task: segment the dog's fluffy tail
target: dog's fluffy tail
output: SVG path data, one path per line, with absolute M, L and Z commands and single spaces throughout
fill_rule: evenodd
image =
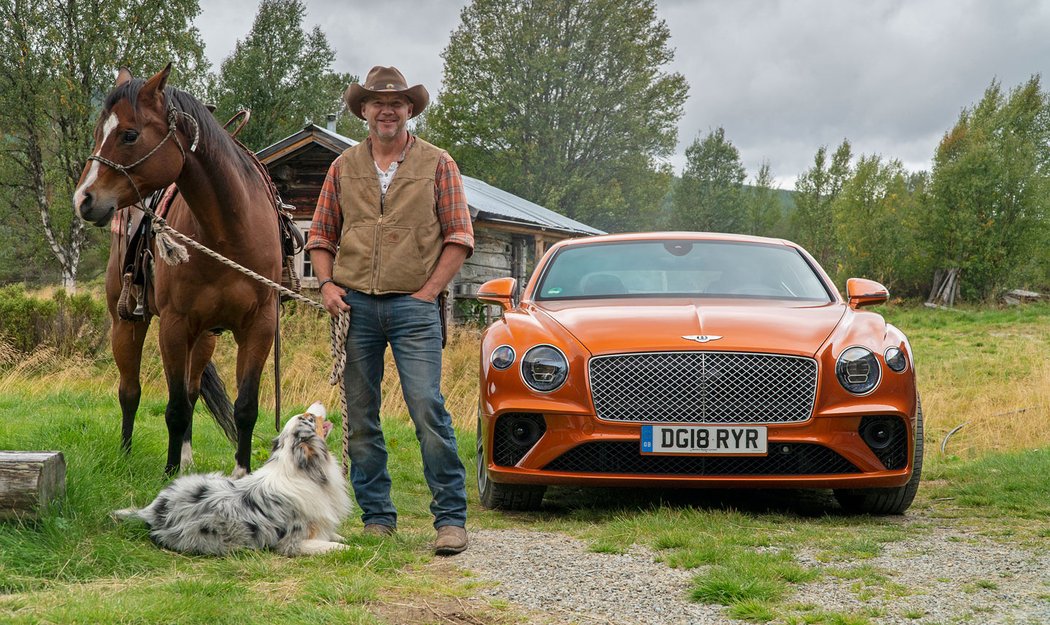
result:
M 140 518 L 139 515 L 140 510 L 133 508 L 124 508 L 126 509 L 115 510 L 110 513 L 110 517 L 113 521 L 118 523 L 126 521 L 133 518 Z

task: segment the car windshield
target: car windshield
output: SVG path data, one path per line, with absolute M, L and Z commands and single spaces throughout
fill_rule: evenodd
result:
M 795 248 L 774 244 L 701 240 L 657 240 L 650 241 L 608 242 L 568 246 L 558 251 L 545 269 L 534 296 L 539 300 L 617 297 L 735 297 L 802 300 L 828 302 L 831 298 L 822 281 L 806 259 Z

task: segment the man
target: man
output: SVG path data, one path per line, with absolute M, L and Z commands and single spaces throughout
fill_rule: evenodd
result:
M 334 316 L 351 309 L 345 373 L 347 446 L 351 462 L 350 476 L 367 534 L 386 536 L 396 532 L 397 512 L 390 498 L 391 480 L 387 467 L 387 453 L 379 419 L 381 383 L 386 345 L 391 347 L 407 405 L 420 443 L 425 477 L 433 495 L 431 506 L 437 535 L 434 553 L 451 556 L 467 547 L 465 470 L 457 454 L 456 438 L 440 390 L 442 332 L 438 299 L 473 249 L 473 232 L 458 167 L 446 152 L 410 134 L 405 123 L 423 111 L 430 98 L 423 85 L 410 86 L 397 68 L 374 66 L 363 83 L 350 84 L 343 97 L 349 110 L 368 124 L 368 139 L 344 151 L 331 165 L 321 191 L 307 245 L 325 308 Z

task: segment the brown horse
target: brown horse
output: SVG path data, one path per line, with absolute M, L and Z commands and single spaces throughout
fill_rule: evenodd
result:
M 166 86 L 171 64 L 148 80 L 134 79 L 126 69 L 120 70 L 115 87 L 107 97 L 95 132 L 95 148 L 83 171 L 73 199 L 74 211 L 85 221 L 100 227 L 107 225 L 118 208 L 133 205 L 152 192 L 174 183 L 180 191 L 167 216 L 168 225 L 224 256 L 272 280 L 280 280 L 282 255 L 276 211 L 251 156 L 236 143 L 201 103 L 185 92 Z M 153 297 L 147 298 L 151 313 L 159 317 L 159 342 L 169 395 L 165 415 L 169 438 L 166 471 L 170 474 L 191 461 L 192 412 L 201 389 L 201 379 L 215 349 L 217 329 L 230 330 L 238 346 L 236 372 L 238 393 L 233 410 L 237 441 L 235 477 L 250 472 L 251 437 L 257 419 L 260 376 L 274 339 L 277 320 L 276 293 L 266 286 L 189 247 L 189 262 L 172 266 L 156 262 Z M 119 252 L 112 250 L 106 284 L 113 318 L 112 349 L 120 374 L 119 398 L 123 415 L 123 445 L 128 450 L 140 393 L 139 376 L 142 347 L 149 321 L 124 321 L 114 312 L 122 270 Z

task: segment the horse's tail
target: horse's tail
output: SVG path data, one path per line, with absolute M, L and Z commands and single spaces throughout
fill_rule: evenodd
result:
M 237 433 L 232 404 L 229 398 L 224 384 L 213 362 L 209 361 L 203 372 L 201 380 L 200 395 L 209 411 L 213 416 L 216 422 L 230 441 L 237 444 Z

